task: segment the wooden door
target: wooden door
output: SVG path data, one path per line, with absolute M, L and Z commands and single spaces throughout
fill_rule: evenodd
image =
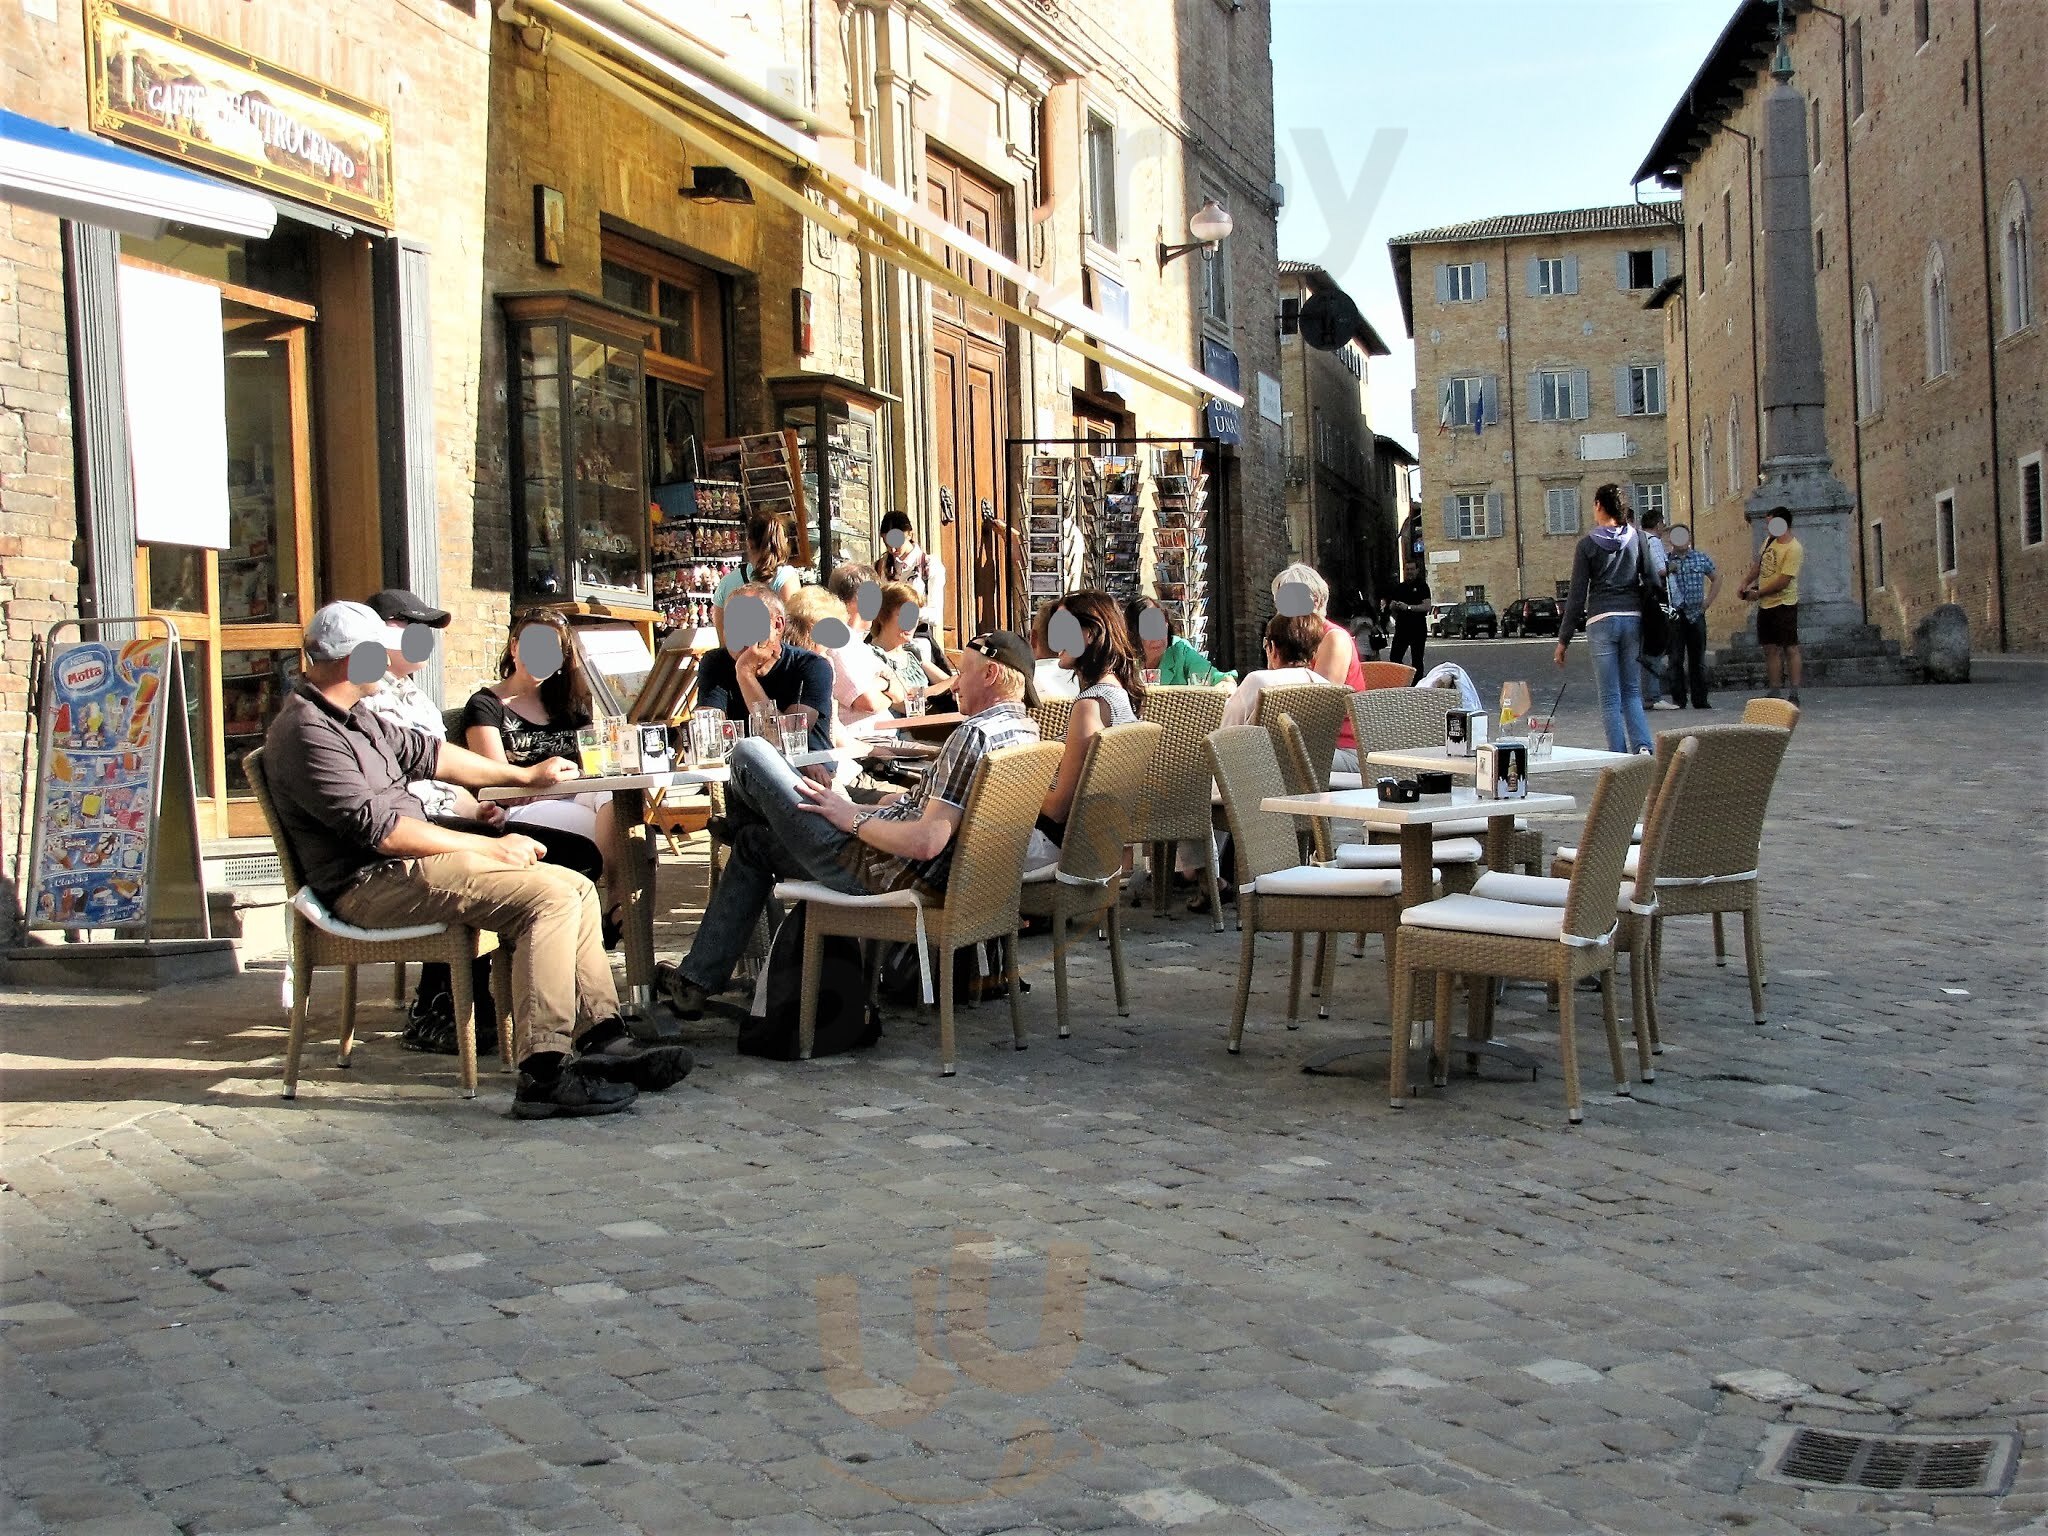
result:
M 992 310 L 949 294 L 933 291 L 934 470 L 941 494 L 942 517 L 951 508 L 951 521 L 942 530 L 940 549 L 948 571 L 948 621 L 961 637 L 1012 624 L 1017 591 L 1003 489 L 1009 384 L 1009 327 Z M 930 209 L 999 250 L 1005 246 L 1004 193 L 959 167 L 935 156 L 928 158 L 925 185 Z M 996 296 L 998 279 L 984 266 L 948 248 L 943 253 L 947 266 L 983 292 Z

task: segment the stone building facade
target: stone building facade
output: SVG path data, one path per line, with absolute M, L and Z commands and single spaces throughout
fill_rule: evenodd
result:
M 1661 316 L 1644 311 L 1643 302 L 1681 261 L 1675 206 L 1626 205 L 1489 218 L 1410 234 L 1389 242 L 1408 331 L 1416 340 L 1415 428 L 1420 442 L 1431 585 L 1438 602 L 1481 597 L 1499 609 L 1517 598 L 1559 596 L 1568 584 L 1577 536 L 1591 525 L 1593 492 L 1608 480 L 1626 486 L 1637 509 L 1668 506 L 1665 417 L 1668 389 Z
M 1367 382 L 1371 358 L 1388 356 L 1388 347 L 1368 321 L 1337 349 L 1327 351 L 1304 340 L 1298 308 L 1316 294 L 1343 291 L 1326 270 L 1309 263 L 1280 262 L 1281 402 L 1287 436 L 1287 502 L 1290 552 L 1316 566 L 1331 586 L 1331 615 L 1345 622 L 1370 611 L 1396 579 L 1395 538 L 1406 511 L 1406 468 L 1414 459 L 1399 443 L 1376 434 L 1367 415 Z
M 1794 86 L 1807 96 L 1813 233 L 1830 449 L 1836 474 L 1859 500 L 1851 582 L 1871 625 L 1910 647 L 1915 624 L 1940 603 L 1961 605 L 1978 649 L 2037 651 L 2048 645 L 2048 543 L 2043 542 L 2041 468 L 2048 431 L 2048 344 L 2043 337 L 2043 142 L 2048 142 L 2048 10 L 2030 0 L 1986 0 L 1980 7 L 1933 0 L 1849 0 L 1825 10 L 1795 0 L 1786 7 Z M 1687 272 L 1663 296 L 1673 405 L 1667 423 L 1674 501 L 1689 512 L 1704 547 L 1737 575 L 1748 562 L 1752 533 L 1741 510 L 1759 475 L 1757 385 L 1769 346 L 1758 304 L 1762 109 L 1775 40 L 1776 4 L 1741 3 L 1637 174 L 1683 192 Z M 1728 583 L 1709 628 L 1718 641 L 1750 617 Z

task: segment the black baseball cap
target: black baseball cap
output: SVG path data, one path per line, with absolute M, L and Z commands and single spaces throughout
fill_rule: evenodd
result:
M 967 649 L 1007 667 L 1020 675 L 1024 681 L 1023 703 L 1028 707 L 1037 707 L 1039 699 L 1035 686 L 1036 659 L 1028 643 L 1014 632 L 996 631 L 979 636 L 968 642 Z
M 384 589 L 367 598 L 364 603 L 389 624 L 422 624 L 435 629 L 444 629 L 451 623 L 451 613 L 432 607 L 411 591 L 404 589 Z

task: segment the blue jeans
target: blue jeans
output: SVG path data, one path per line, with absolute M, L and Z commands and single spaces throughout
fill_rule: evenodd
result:
M 1641 693 L 1641 620 L 1635 614 L 1618 614 L 1587 624 L 1586 633 L 1594 664 L 1596 688 L 1601 707 L 1608 750 L 1623 752 L 1651 749 L 1652 742 Z
M 740 740 L 732 756 L 728 796 L 742 801 L 761 817 L 739 826 L 716 890 L 706 908 L 692 947 L 679 968 L 684 977 L 713 994 L 724 989 L 779 879 L 812 879 L 847 894 L 862 894 L 867 888 L 837 861 L 839 853 L 851 839 L 822 816 L 797 809 L 796 774 L 778 749 L 762 738 Z

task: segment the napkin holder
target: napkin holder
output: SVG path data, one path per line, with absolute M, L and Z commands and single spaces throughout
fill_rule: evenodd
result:
M 1477 786 L 1480 797 L 1497 800 L 1520 800 L 1528 797 L 1529 764 L 1527 743 L 1519 740 L 1505 740 L 1499 743 L 1479 746 L 1477 750 Z
M 1478 748 L 1486 742 L 1488 715 L 1483 711 L 1452 711 L 1445 718 L 1445 748 L 1447 757 L 1462 759 L 1472 758 Z

